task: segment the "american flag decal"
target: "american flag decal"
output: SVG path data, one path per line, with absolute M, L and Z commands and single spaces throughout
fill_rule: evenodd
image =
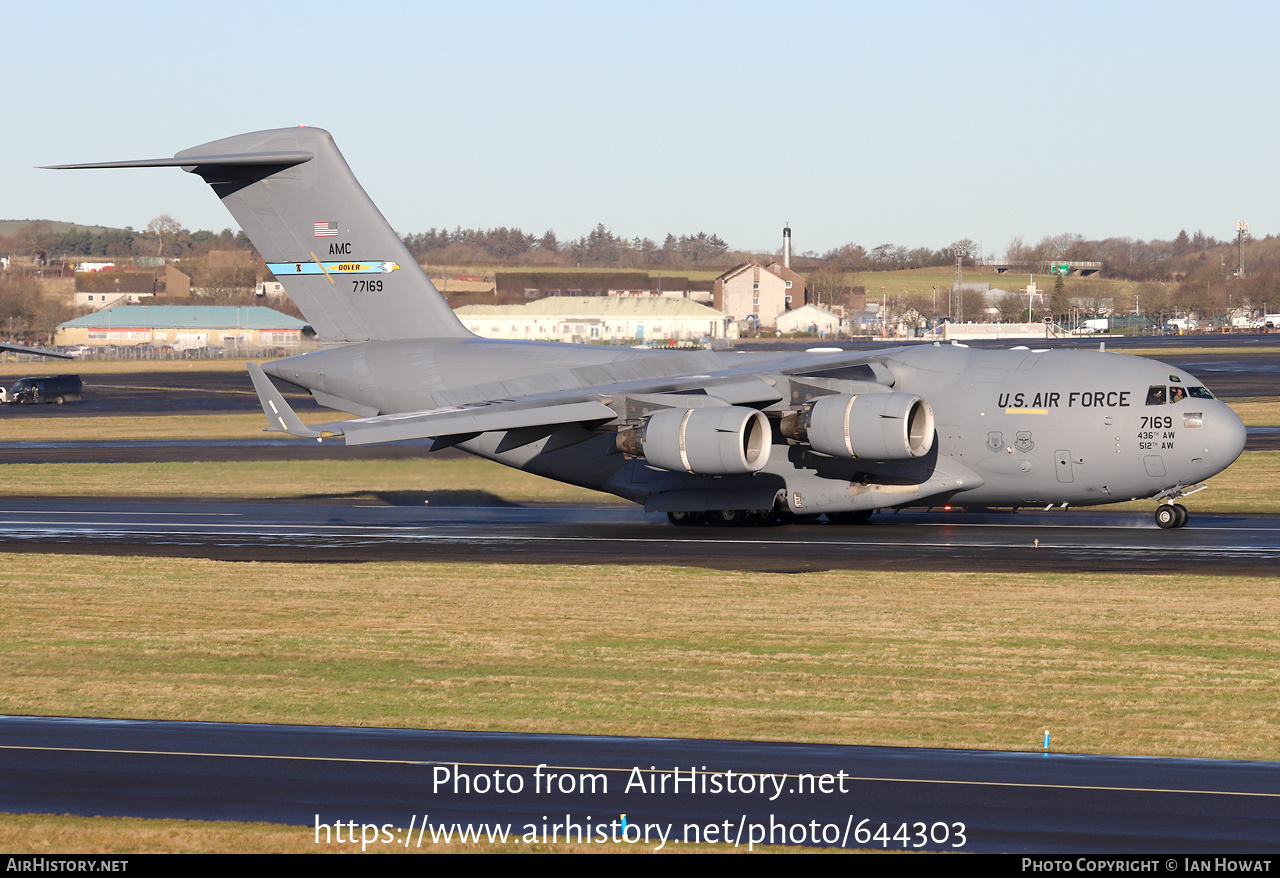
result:
M 314 237 L 338 237 L 338 232 L 334 223 L 330 222 L 314 222 Z

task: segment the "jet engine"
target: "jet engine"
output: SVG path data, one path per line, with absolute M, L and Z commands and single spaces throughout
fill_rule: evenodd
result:
M 710 406 L 688 409 L 662 409 L 649 416 L 641 426 L 619 433 L 617 442 L 619 449 L 630 455 L 645 458 L 652 466 L 669 471 L 711 475 L 747 474 L 761 470 L 767 464 L 772 444 L 772 434 L 768 418 L 758 410 L 737 406 Z
M 785 436 L 810 445 L 815 451 L 835 457 L 881 460 L 902 460 L 921 457 L 931 449 L 934 436 L 934 420 L 930 404 L 922 397 L 900 392 L 823 396 L 781 419 L 781 431 Z

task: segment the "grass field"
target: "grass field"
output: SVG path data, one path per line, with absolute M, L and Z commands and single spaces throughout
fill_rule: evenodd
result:
M 34 375 L 72 373 L 88 376 L 106 373 L 189 372 L 230 371 L 245 373 L 247 386 L 246 360 L 231 358 L 222 359 L 174 360 L 66 360 L 46 358 L 40 361 L 24 362 L 9 361 L 0 363 L 0 377 L 22 377 Z
M 232 563 L 203 560 L 7 554 L 0 576 L 7 606 L 0 623 L 0 713 L 722 738 L 1034 750 L 1046 728 L 1062 751 L 1277 759 L 1280 751 L 1274 692 L 1280 672 L 1280 594 L 1268 578 L 1076 575 L 931 574 L 842 571 L 789 575 L 658 567 L 628 568 L 517 565 Z
M 786 575 L 665 568 L 386 564 L 322 565 L 7 554 L 0 579 L 7 610 L 0 618 L 0 709 L 2 713 L 805 741 L 1034 751 L 1048 728 L 1058 751 L 1275 760 L 1280 757 L 1274 690 L 1280 673 L 1279 595 L 1268 577 L 1230 577 L 870 573 L 847 571 Z M 26 815 L 0 819 L 0 848 L 31 853 L 160 851 L 301 852 L 317 850 L 310 832 L 291 827 Z
M 21 496 L 103 497 L 107 496 L 295 499 L 372 501 L 422 495 L 424 500 L 452 505 L 486 505 L 491 502 L 540 505 L 630 505 L 615 497 L 556 482 L 476 458 L 427 459 L 411 461 L 387 460 L 349 460 L 71 464 L 11 464 L 4 467 L 5 482 L 0 492 Z

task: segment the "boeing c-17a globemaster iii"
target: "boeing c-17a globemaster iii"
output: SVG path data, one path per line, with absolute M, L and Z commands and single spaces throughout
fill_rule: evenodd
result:
M 1246 430 L 1238 417 L 1187 372 L 1147 359 L 1093 351 L 981 350 L 955 345 L 900 346 L 869 352 L 755 353 L 641 350 L 608 346 L 482 339 L 467 331 L 355 179 L 329 133 L 312 127 L 247 133 L 184 150 L 172 158 L 56 166 L 63 168 L 181 167 L 209 182 L 326 345 L 314 352 L 248 367 L 272 431 L 354 445 L 429 437 L 434 449 L 452 446 L 539 475 L 620 496 L 668 515 L 672 523 L 755 523 L 823 514 L 833 523 L 861 522 L 875 510 L 925 506 L 1062 507 L 1154 498 L 1160 527 L 1186 525 L 1189 513 L 1176 501 L 1231 464 L 1243 450 Z M 320 404 L 358 417 L 307 427 L 266 376 L 309 390 Z

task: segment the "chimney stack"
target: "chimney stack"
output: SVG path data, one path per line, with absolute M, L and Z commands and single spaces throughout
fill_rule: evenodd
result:
M 783 233 L 783 266 L 789 269 L 791 268 L 791 230 L 788 223 L 784 226 Z

